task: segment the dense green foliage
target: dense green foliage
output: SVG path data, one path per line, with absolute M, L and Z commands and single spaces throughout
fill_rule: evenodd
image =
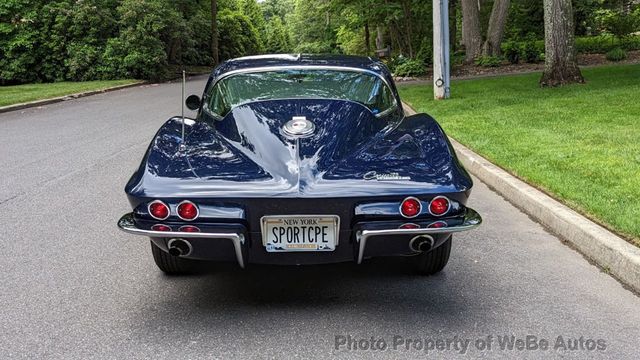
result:
M 107 0 L 85 1 L 34 1 L 8 0 L 1 5 L 2 30 L 0 34 L 0 79 L 4 82 L 23 82 L 71 80 L 84 80 L 98 78 L 120 77 L 123 72 L 130 70 L 131 76 L 142 76 L 141 71 L 154 71 L 140 68 L 157 63 L 161 65 L 166 63 L 166 56 L 158 55 L 164 48 L 161 36 L 167 37 L 174 29 L 169 27 L 171 21 L 175 20 L 175 12 L 170 11 L 167 0 L 164 5 L 159 1 L 120 1 Z M 143 64 L 131 66 L 134 62 L 142 59 Z M 152 11 L 145 11 L 148 6 Z M 131 56 L 125 60 L 125 55 Z
M 620 39 L 613 36 L 604 34 L 599 36 L 590 36 L 578 37 L 575 39 L 576 43 L 576 49 L 578 53 L 593 54 L 603 54 L 617 48 L 621 48 L 625 50 L 640 50 L 640 36 L 630 36 Z M 518 51 L 521 61 L 532 62 L 537 62 L 541 54 L 544 53 L 544 40 L 535 40 L 535 38 L 529 37 L 521 41 L 505 41 L 501 47 L 506 56 L 510 52 Z
M 52 1 L 4 0 L 0 5 L 0 84 L 78 80 L 125 78 L 162 79 L 168 76 L 169 65 L 212 65 L 210 0 L 58 0 Z M 220 30 L 220 54 L 224 58 L 265 52 L 261 35 L 265 30 L 261 8 L 255 0 L 227 0 L 218 2 L 219 11 L 218 24 Z
M 480 57 L 476 59 L 475 64 L 479 66 L 488 67 L 497 67 L 501 65 L 501 60 L 499 57 L 495 56 L 480 56 Z
M 293 12 L 286 16 L 289 30 L 293 38 L 294 50 L 302 52 L 338 52 L 351 54 L 372 55 L 377 47 L 391 46 L 393 56 L 389 61 L 390 68 L 399 75 L 406 76 L 408 65 L 395 60 L 400 55 L 428 65 L 431 61 L 432 27 L 432 2 L 407 0 L 287 0 L 293 3 Z M 640 30 L 640 6 L 618 0 L 574 0 L 578 52 L 605 53 L 618 46 L 628 50 L 640 49 L 640 36 L 631 36 L 633 32 Z M 504 32 L 503 56 L 512 63 L 525 62 L 535 63 L 544 60 L 544 32 L 542 0 L 512 0 Z M 462 26 L 462 15 L 459 1 L 450 1 L 451 42 L 452 58 L 456 59 L 458 50 L 464 50 L 461 44 Z M 481 33 L 485 36 L 494 0 L 479 0 Z M 502 59 L 486 57 L 476 61 L 481 66 L 498 66 Z M 379 34 L 381 42 L 375 42 Z M 395 64 L 403 66 L 397 70 Z
M 619 61 L 624 60 L 627 56 L 626 52 L 622 49 L 618 47 L 618 48 L 613 49 L 606 53 L 606 59 L 612 61 Z
M 502 50 L 505 57 L 510 63 L 515 64 L 519 63 L 522 51 L 520 44 L 515 41 L 511 40 L 509 41 L 503 42 L 502 46 Z
M 640 104 L 637 100 L 640 92 L 640 64 L 583 69 L 587 83 L 551 89 L 539 89 L 538 74 L 499 77 L 474 80 L 454 81 L 452 86 L 455 96 L 446 101 L 433 101 L 431 84 L 400 87 L 401 96 L 417 110 L 427 112 L 434 116 L 449 135 L 516 175 L 552 193 L 573 207 L 600 220 L 640 244 L 640 204 L 636 201 L 640 196 L 640 145 L 638 141 Z
M 213 65 L 211 18 L 211 0 L 3 0 L 0 4 L 0 84 L 126 78 L 162 79 L 170 75 L 170 69 L 193 65 Z M 335 53 L 374 55 L 376 49 L 390 47 L 389 67 L 400 74 L 421 74 L 432 60 L 432 2 L 419 0 L 256 0 L 219 0 L 217 21 L 220 59 L 263 53 Z M 624 0 L 574 0 L 578 51 L 604 53 L 619 47 L 626 51 L 640 49 L 640 36 L 630 35 L 640 30 L 640 6 Z M 511 0 L 502 44 L 503 58 L 513 63 L 542 61 L 544 49 L 542 0 Z M 453 63 L 462 58 L 464 49 L 461 44 L 462 16 L 459 0 L 450 1 L 451 41 Z M 479 0 L 481 36 L 485 37 L 494 0 Z M 478 59 L 480 65 L 495 65 L 504 59 Z M 407 59 L 412 59 L 399 69 L 394 67 Z
M 425 71 L 425 67 L 423 62 L 419 60 L 413 59 L 406 59 L 393 68 L 396 70 L 394 72 L 396 76 L 407 77 L 412 77 L 424 75 Z
M 251 23 L 250 18 L 237 11 L 226 9 L 218 13 L 220 41 L 220 55 L 221 59 L 228 59 L 250 54 L 257 54 L 263 52 L 263 47 L 259 37 L 258 32 Z
M 293 50 L 300 52 L 330 53 L 335 52 L 351 54 L 372 55 L 376 48 L 390 46 L 393 55 L 388 61 L 390 67 L 398 76 L 406 76 L 408 68 L 411 73 L 419 72 L 414 65 L 423 62 L 425 67 L 431 63 L 432 25 L 432 2 L 413 0 L 286 0 L 292 5 L 293 11 L 285 16 L 285 22 L 292 37 Z M 579 52 L 594 53 L 605 53 L 617 47 L 629 50 L 640 49 L 640 36 L 632 36 L 633 31 L 640 31 L 640 6 L 617 0 L 574 0 L 577 39 L 576 47 Z M 544 60 L 544 32 L 542 0 L 512 0 L 504 32 L 503 58 L 513 63 L 524 62 L 536 63 Z M 462 26 L 462 15 L 459 1 L 451 1 L 450 5 L 451 39 L 452 57 L 455 63 L 459 50 L 464 50 L 461 44 Z M 486 32 L 494 0 L 480 0 L 480 21 L 483 38 Z M 477 59 L 479 66 L 499 66 L 503 59 L 492 57 Z M 406 58 L 417 60 L 406 65 Z M 397 70 L 396 65 L 403 66 Z

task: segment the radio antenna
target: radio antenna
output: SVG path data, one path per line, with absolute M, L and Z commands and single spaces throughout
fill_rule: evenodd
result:
M 181 96 L 181 118 L 182 122 L 181 137 L 181 142 L 180 147 L 183 151 L 185 148 L 185 117 L 184 113 L 185 95 L 185 90 L 186 76 L 185 71 L 183 68 L 182 75 L 182 87 Z

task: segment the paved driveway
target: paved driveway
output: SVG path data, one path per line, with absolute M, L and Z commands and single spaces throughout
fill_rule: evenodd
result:
M 243 272 L 230 263 L 210 274 L 176 278 L 163 276 L 153 265 L 148 240 L 119 232 L 114 223 L 129 208 L 122 190 L 156 130 L 166 118 L 180 112 L 179 83 L 127 89 L 23 111 L 0 114 L 0 358 L 255 358 L 337 358 L 508 357 L 540 359 L 545 357 L 635 359 L 640 353 L 640 299 L 479 182 L 469 203 L 483 215 L 485 222 L 479 230 L 455 236 L 451 262 L 442 274 L 431 278 L 414 277 L 401 259 L 376 259 L 359 266 L 352 264 L 305 267 L 276 267 L 254 266 Z M 504 336 L 513 336 L 541 346 L 548 340 L 549 350 L 502 350 Z M 189 82 L 188 91 L 200 94 L 205 78 Z M 386 350 L 368 350 L 372 336 L 376 346 Z M 491 349 L 481 349 L 491 335 Z M 576 340 L 579 350 L 569 350 Z M 563 343 L 567 350 L 553 348 Z

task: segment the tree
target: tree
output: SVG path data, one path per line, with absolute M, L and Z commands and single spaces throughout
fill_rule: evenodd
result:
M 462 18 L 463 22 L 462 26 L 463 30 L 463 41 L 465 48 L 465 63 L 471 63 L 481 54 L 482 40 L 480 29 L 479 4 L 476 0 L 461 0 L 462 8 Z
M 217 20 L 218 22 L 217 15 L 217 0 L 211 0 L 211 49 L 214 65 L 218 65 L 219 63 L 218 29 Z
M 638 28 L 638 21 L 634 15 L 621 10 L 615 11 L 603 11 L 602 20 L 604 27 L 620 41 L 624 39 Z
M 493 5 L 488 27 L 486 40 L 483 47 L 483 56 L 497 56 L 501 54 L 501 45 L 504 34 L 505 27 L 509 10 L 510 0 L 495 0 Z
M 366 50 L 366 55 L 370 55 L 371 53 L 371 42 L 370 38 L 371 36 L 370 32 L 369 23 L 366 19 L 364 25 L 364 39 Z
M 264 16 L 263 11 L 261 7 L 256 0 L 242 0 L 241 7 L 243 14 L 247 16 L 258 33 L 260 43 L 261 47 L 260 52 L 263 52 L 264 50 L 263 46 L 266 40 L 266 25 Z
M 508 33 L 507 38 L 520 39 L 533 34 L 537 38 L 542 39 L 544 36 L 544 11 L 542 1 L 538 0 L 513 0 L 511 2 L 507 32 Z M 593 1 L 591 0 L 579 0 L 582 1 Z M 592 0 L 596 2 L 600 0 Z
M 284 23 L 286 15 L 291 13 L 295 5 L 295 0 L 265 0 L 260 3 L 266 22 L 270 21 L 272 17 L 276 16 L 280 18 Z
M 323 0 L 296 0 L 294 8 L 289 16 L 287 25 L 289 26 L 296 52 L 315 53 L 328 53 L 335 52 L 336 46 L 337 20 L 339 16 L 332 17 L 331 4 Z
M 274 16 L 270 20 L 267 24 L 266 29 L 266 51 L 270 53 L 288 53 L 291 49 L 290 40 L 288 32 L 281 20 L 280 17 Z
M 544 0 L 545 56 L 545 68 L 540 81 L 540 86 L 557 86 L 572 83 L 583 83 L 584 79 L 577 65 L 574 32 L 574 24 L 571 0 Z
M 450 44 L 450 50 L 453 54 L 456 50 L 457 40 L 457 6 L 458 0 L 449 0 L 449 22 Z
M 220 37 L 220 45 L 219 52 L 220 59 L 225 60 L 237 57 L 249 55 L 254 55 L 258 54 L 262 46 L 259 42 L 259 37 L 249 18 L 238 11 L 234 11 L 227 9 L 223 9 L 218 14 L 218 22 Z
M 178 36 L 182 36 L 180 29 L 180 15 L 171 5 L 170 0 L 124 0 L 117 8 L 120 32 L 118 37 L 109 39 L 105 51 L 101 71 L 109 78 L 128 77 L 157 80 L 165 78 L 167 74 L 168 56 L 168 45 Z

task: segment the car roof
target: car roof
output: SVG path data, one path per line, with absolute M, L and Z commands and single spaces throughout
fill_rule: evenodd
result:
M 216 68 L 211 75 L 212 78 L 216 78 L 230 72 L 238 70 L 265 67 L 296 66 L 326 66 L 355 68 L 373 72 L 383 76 L 388 76 L 388 71 L 383 63 L 379 60 L 375 58 L 361 56 L 339 55 L 319 55 L 297 54 L 275 54 L 273 55 L 262 55 L 242 57 L 225 61 Z

